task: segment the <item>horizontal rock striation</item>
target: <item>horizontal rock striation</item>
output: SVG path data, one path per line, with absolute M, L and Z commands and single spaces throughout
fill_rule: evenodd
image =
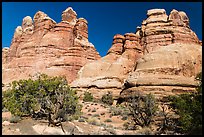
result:
M 124 36 L 119 34 L 116 34 L 113 38 L 112 46 L 108 51 L 106 56 L 96 61 L 89 63 L 82 67 L 80 71 L 78 72 L 78 76 L 77 80 L 73 81 L 71 84 L 72 87 L 82 91 L 88 91 L 92 93 L 96 98 L 101 98 L 102 95 L 109 91 L 113 93 L 114 97 L 118 97 L 122 86 L 125 79 L 132 70 L 136 60 L 141 57 L 143 53 L 141 45 L 139 43 L 139 38 L 136 34 L 132 33 L 126 33 Z
M 127 33 L 123 35 L 116 34 L 113 38 L 112 46 L 108 51 L 106 56 L 94 62 L 87 64 L 79 71 L 77 79 L 71 83 L 72 87 L 76 88 L 82 91 L 87 90 L 93 93 L 96 97 L 100 97 L 108 91 L 113 92 L 114 97 L 122 97 L 131 96 L 137 92 L 147 93 L 152 92 L 159 97 L 164 95 L 180 93 L 186 91 L 194 91 L 198 83 L 194 79 L 197 74 L 201 69 L 201 47 L 202 41 L 200 41 L 194 32 L 190 28 L 189 23 L 189 19 L 183 11 L 172 10 L 169 17 L 164 9 L 152 9 L 147 11 L 147 18 L 142 23 L 141 27 L 137 27 L 136 33 Z
M 196 35 L 190 28 L 189 23 L 189 19 L 185 12 L 181 11 L 178 11 L 174 9 L 171 11 L 169 16 L 167 15 L 165 10 L 163 9 L 152 9 L 147 11 L 147 19 L 142 22 L 141 31 L 142 38 L 141 42 L 145 49 L 144 48 L 145 53 L 149 53 L 155 50 L 161 46 L 165 46 L 174 43 L 199 43 L 199 40 Z
M 169 95 L 173 95 L 188 92 L 194 92 L 199 83 L 195 80 L 195 76 L 201 71 L 202 67 L 202 47 L 198 44 L 186 44 L 174 43 L 176 44 L 171 44 L 165 47 L 162 47 L 157 50 L 145 55 L 138 60 L 136 70 L 131 73 L 128 77 L 124 84 L 124 88 L 122 92 L 121 91 L 121 96 L 124 97 L 132 96 L 133 94 L 140 93 L 144 94 L 153 93 L 156 97 L 161 98 Z
M 57 23 L 46 14 L 42 11 L 38 11 L 34 16 L 32 21 L 32 18 L 28 16 L 25 17 L 22 22 L 22 26 L 18 26 L 15 31 L 11 44 L 10 48 L 2 49 L 3 56 L 2 59 L 3 63 L 2 76 L 2 83 L 8 83 L 14 80 L 25 79 L 38 73 L 44 73 L 52 76 L 65 75 L 69 83 L 73 81 L 76 77 L 77 73 L 80 69 L 85 64 L 101 58 L 99 54 L 96 50 L 93 44 L 88 41 L 88 23 L 85 19 L 81 18 L 77 18 L 76 12 L 69 6 L 65 11 L 62 12 L 62 22 Z

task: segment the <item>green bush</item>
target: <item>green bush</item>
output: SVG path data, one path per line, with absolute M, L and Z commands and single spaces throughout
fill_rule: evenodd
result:
M 111 106 L 109 111 L 112 115 L 113 116 L 121 115 L 122 113 L 122 109 L 119 107 L 113 107 Z
M 92 102 L 93 101 L 93 97 L 92 93 L 88 92 L 85 92 L 84 95 L 83 101 L 86 102 Z
M 88 118 L 87 122 L 92 125 L 99 125 L 100 124 L 98 120 L 94 117 L 89 117 L 91 118 Z
M 102 102 L 109 105 L 112 105 L 114 100 L 113 99 L 112 93 L 108 92 L 108 93 L 103 95 L 101 99 Z
M 100 115 L 99 114 L 95 114 L 91 117 L 100 117 Z
M 135 130 L 136 129 L 134 125 L 133 125 L 129 122 L 125 122 L 123 125 L 124 129 L 127 130 Z
M 127 120 L 128 118 L 127 114 L 126 116 L 125 114 L 123 117 L 122 115 L 122 120 Z
M 181 94 L 177 96 L 170 96 L 169 98 L 171 102 L 171 106 L 180 117 L 179 117 L 177 125 L 180 127 L 180 131 L 183 133 L 188 134 L 202 134 L 202 73 L 203 72 L 199 73 L 196 79 L 200 81 L 200 84 L 198 88 L 197 89 L 198 92 L 195 93 Z
M 156 115 L 156 111 L 158 110 L 158 106 L 156 104 L 156 100 L 152 94 L 150 93 L 145 96 L 139 95 L 141 94 L 136 95 L 129 100 L 129 102 L 130 102 L 128 107 L 130 111 L 130 115 L 132 116 L 132 119 L 135 125 L 138 125 L 142 127 L 148 127 L 152 121 L 154 116 Z
M 95 108 L 90 112 L 96 112 L 96 108 Z
M 111 119 L 107 119 L 103 122 L 112 122 L 112 120 Z
M 85 119 L 81 118 L 80 119 L 79 117 L 78 122 L 85 122 Z
M 78 104 L 78 98 L 75 90 L 71 89 L 67 84 L 67 82 L 66 78 L 62 77 L 50 77 L 44 74 L 40 74 L 35 80 L 30 79 L 26 80 L 13 81 L 12 84 L 12 88 L 4 93 L 3 96 L 3 102 L 5 107 L 15 116 L 31 116 L 37 118 L 44 118 L 44 117 L 48 118 L 49 122 L 50 123 L 48 124 L 53 123 L 54 120 L 58 121 L 60 120 L 65 121 L 68 117 L 73 115 L 80 114 L 82 106 Z
M 16 123 L 20 121 L 21 119 L 21 117 L 19 116 L 12 116 L 9 121 L 11 122 L 9 123 Z

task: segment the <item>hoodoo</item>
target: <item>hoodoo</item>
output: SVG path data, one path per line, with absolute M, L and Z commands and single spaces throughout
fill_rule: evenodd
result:
M 108 51 L 106 56 L 96 61 L 87 64 L 79 71 L 77 79 L 71 83 L 72 87 L 82 91 L 87 90 L 93 93 L 97 98 L 109 91 L 113 93 L 114 97 L 123 97 L 130 96 L 136 92 L 149 93 L 150 91 L 160 96 L 188 91 L 194 91 L 197 84 L 198 83 L 194 80 L 197 73 L 201 71 L 202 54 L 201 49 L 201 43 L 195 33 L 190 29 L 189 20 L 185 12 L 173 9 L 168 17 L 164 9 L 152 9 L 147 11 L 147 17 L 137 29 L 136 33 L 127 33 L 123 36 L 118 34 L 114 36 L 112 46 Z
M 22 26 L 18 26 L 15 31 L 10 48 L 3 48 L 2 51 L 3 55 L 2 60 L 3 64 L 2 73 L 2 81 L 4 84 L 12 82 L 13 80 L 26 79 L 38 73 L 44 73 L 51 76 L 57 76 L 62 75 L 66 76 L 69 83 L 76 79 L 77 73 L 80 69 L 83 66 L 87 63 L 101 58 L 99 54 L 96 50 L 93 44 L 88 41 L 88 23 L 86 19 L 82 18 L 78 18 L 76 13 L 70 6 L 64 11 L 62 13 L 62 21 L 59 23 L 57 23 L 46 14 L 42 11 L 38 11 L 34 16 L 33 19 L 27 15 L 22 22 Z

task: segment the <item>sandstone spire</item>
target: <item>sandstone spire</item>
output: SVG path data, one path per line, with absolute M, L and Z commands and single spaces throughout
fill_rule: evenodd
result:
M 2 79 L 3 83 L 8 83 L 14 80 L 25 79 L 29 78 L 30 74 L 32 76 L 39 72 L 40 73 L 44 73 L 51 76 L 66 76 L 69 83 L 75 79 L 78 72 L 82 66 L 88 62 L 91 62 L 100 58 L 99 54 L 94 47 L 95 46 L 88 41 L 88 22 L 82 18 L 76 19 L 77 13 L 70 7 L 68 7 L 62 14 L 62 22 L 57 23 L 52 19 L 45 13 L 41 11 L 36 12 L 34 16 L 32 22 L 32 18 L 28 16 L 23 19 L 22 26 L 17 27 L 14 34 L 12 43 L 9 49 L 3 49 L 3 59 Z
M 34 27 L 33 24 L 32 18 L 29 16 L 27 16 L 23 18 L 22 27 L 22 31 L 27 34 L 32 34 L 33 32 Z
M 119 96 L 120 92 L 125 96 L 132 95 L 132 93 L 137 91 L 147 93 L 151 91 L 162 96 L 168 94 L 173 94 L 172 92 L 192 90 L 195 90 L 195 88 L 182 87 L 181 84 L 195 86 L 196 84 L 193 78 L 200 69 L 201 67 L 201 47 L 198 38 L 188 25 L 189 23 L 189 19 L 183 11 L 172 10 L 169 16 L 166 13 L 165 9 L 151 9 L 147 11 L 147 18 L 142 23 L 142 25 L 137 27 L 136 33 L 127 33 L 123 35 L 117 34 L 114 36 L 111 48 L 108 50 L 107 55 L 100 59 L 91 63 L 89 63 L 82 67 L 78 74 L 78 78 L 72 82 L 72 87 L 76 88 L 83 91 L 89 90 L 88 91 L 94 94 L 95 97 L 100 97 L 106 92 L 111 90 L 116 98 Z M 162 84 L 171 84 L 173 87 L 162 86 Z
M 73 7 L 68 7 L 64 12 L 63 10 L 61 17 L 62 15 L 62 21 L 64 21 L 68 22 L 72 25 L 75 25 L 77 21 L 77 13 L 71 8 Z
M 142 37 L 141 42 L 144 47 L 144 51 L 145 53 L 149 53 L 157 49 L 161 46 L 165 46 L 169 44 L 176 43 L 199 43 L 199 41 L 195 33 L 190 29 L 189 24 L 189 20 L 186 14 L 182 11 L 178 11 L 174 9 L 170 12 L 170 16 L 166 15 L 166 11 L 163 9 L 152 9 L 147 11 L 147 19 L 146 19 L 142 22 L 141 31 Z
M 77 18 L 77 21 L 75 25 L 74 32 L 77 38 L 78 39 L 82 40 L 82 39 L 86 41 L 88 41 L 88 24 L 87 20 L 83 18 L 79 18 L 78 20 Z
M 14 42 L 19 38 L 20 38 L 23 32 L 23 30 L 21 26 L 18 26 L 15 30 L 13 38 L 12 43 Z

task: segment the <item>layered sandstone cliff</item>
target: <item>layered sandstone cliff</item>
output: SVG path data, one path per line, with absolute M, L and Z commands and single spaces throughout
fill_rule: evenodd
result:
M 169 93 L 189 90 L 194 91 L 197 83 L 194 79 L 196 75 L 201 69 L 201 48 L 200 43 L 201 43 L 196 35 L 190 28 L 189 23 L 189 19 L 184 12 L 173 9 L 168 17 L 164 9 L 153 9 L 147 11 L 147 18 L 142 23 L 141 27 L 137 27 L 136 33 L 130 33 L 123 35 L 125 36 L 119 35 L 114 36 L 113 43 L 106 56 L 96 61 L 87 64 L 79 71 L 77 79 L 71 83 L 72 87 L 76 88 L 79 90 L 87 90 L 93 93 L 97 97 L 101 97 L 106 91 L 111 91 L 115 97 L 121 96 L 124 97 L 130 95 L 136 91 L 145 92 L 151 91 L 157 94 Z
M 95 60 L 100 59 L 100 55 L 96 50 L 93 44 L 88 41 L 88 23 L 86 19 L 82 18 L 77 18 L 76 12 L 70 7 L 62 12 L 62 21 L 59 23 L 57 23 L 46 14 L 44 12 L 38 11 L 34 16 L 32 21 L 31 17 L 27 16 L 23 19 L 22 26 L 18 26 L 15 31 L 10 48 L 2 49 L 3 56 L 2 59 L 3 64 L 2 75 L 2 83 L 8 83 L 14 80 L 25 79 L 38 73 L 44 73 L 52 76 L 65 75 L 70 84 L 76 77 L 77 73 L 84 64 L 91 62 Z
M 157 50 L 156 50 L 151 53 L 145 55 L 138 60 L 136 70 L 131 73 L 128 77 L 124 84 L 124 88 L 121 93 L 121 97 L 127 98 L 136 94 L 147 94 L 151 93 L 157 97 L 157 98 L 161 98 L 170 95 L 181 94 L 179 93 L 195 92 L 196 88 L 199 83 L 195 80 L 195 76 L 202 70 L 202 47 L 198 44 L 192 44 L 174 43 L 176 44 L 171 44 L 165 47 L 161 47 Z
M 140 33 L 142 36 L 141 42 L 144 47 L 144 49 L 145 53 L 149 53 L 157 49 L 161 46 L 165 46 L 174 43 L 199 43 L 199 40 L 195 33 L 190 29 L 189 23 L 189 19 L 185 12 L 181 11 L 178 11 L 174 9 L 171 11 L 169 16 L 167 15 L 165 10 L 163 9 L 153 9 L 147 11 L 147 19 L 143 20 L 140 31 Z
M 178 11 L 173 9 L 168 17 L 164 9 L 154 9 L 152 10 L 148 10 L 147 15 L 147 19 L 143 21 L 140 31 L 140 33 L 143 37 L 142 36 L 141 42 L 144 47 L 144 56 L 137 61 L 136 69 L 130 74 L 124 84 L 124 88 L 121 93 L 121 97 L 126 97 L 131 96 L 136 93 L 140 93 L 144 94 L 153 93 L 158 98 L 170 95 L 183 93 L 186 92 L 194 92 L 198 84 L 198 83 L 195 79 L 196 75 L 201 72 L 202 66 L 202 44 L 199 40 L 195 33 L 190 29 L 189 23 L 189 19 L 186 14 L 182 11 Z
M 143 55 L 142 48 L 142 47 L 139 43 L 139 36 L 133 33 L 126 33 L 123 37 L 123 35 L 116 34 L 113 38 L 113 41 L 112 46 L 109 50 L 106 56 L 98 60 L 91 63 L 88 63 L 83 67 L 81 69 L 78 73 L 78 79 L 71 83 L 72 87 L 82 91 L 90 91 L 97 98 L 99 98 L 104 94 L 109 91 L 111 91 L 116 98 L 119 94 L 119 90 L 120 91 L 125 79 L 132 70 L 134 67 L 136 62 L 135 61 Z

